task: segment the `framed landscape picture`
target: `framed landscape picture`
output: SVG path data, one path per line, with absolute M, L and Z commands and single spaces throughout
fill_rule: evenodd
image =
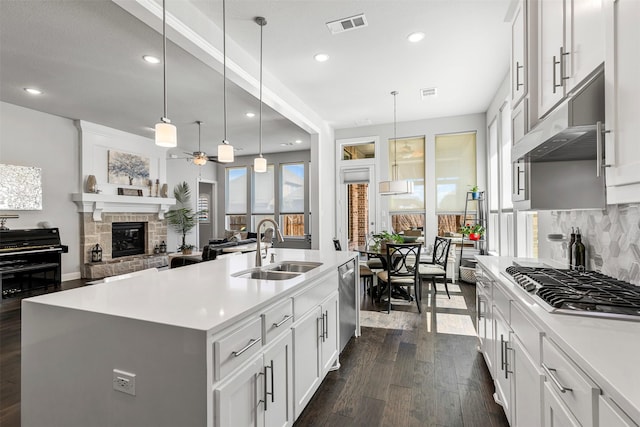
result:
M 149 175 L 149 159 L 136 154 L 127 153 L 110 150 L 108 152 L 108 182 L 111 184 L 124 184 L 140 186 L 147 186 Z

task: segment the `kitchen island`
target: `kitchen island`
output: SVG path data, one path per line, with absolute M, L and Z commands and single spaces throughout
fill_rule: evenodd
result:
M 99 284 L 26 299 L 22 303 L 22 426 L 174 426 L 291 425 L 307 403 L 328 371 L 338 365 L 339 333 L 338 267 L 354 261 L 358 254 L 348 252 L 278 249 L 270 249 L 277 262 L 316 263 L 317 267 L 286 280 L 262 280 L 231 276 L 254 266 L 255 254 L 244 254 L 108 283 Z M 357 269 L 353 270 L 353 285 L 357 285 Z
M 478 256 L 477 280 L 478 333 L 481 351 L 493 378 L 496 390 L 494 397 L 503 407 L 511 425 L 573 425 L 611 427 L 640 425 L 640 368 L 637 363 L 640 350 L 640 320 L 614 319 L 550 312 L 543 302 L 510 279 L 505 270 L 516 263 L 533 267 L 557 267 L 553 261 L 504 257 Z

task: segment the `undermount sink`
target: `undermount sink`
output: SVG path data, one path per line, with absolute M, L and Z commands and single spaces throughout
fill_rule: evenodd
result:
M 283 261 L 271 266 L 265 266 L 264 269 L 270 271 L 289 272 L 304 273 L 314 269 L 322 265 L 323 264 L 318 262 L 298 261 Z
M 323 264 L 318 262 L 296 261 L 282 261 L 274 264 L 242 271 L 232 274 L 233 278 L 234 277 L 263 280 L 286 280 L 291 279 L 316 268 Z
M 237 273 L 231 275 L 234 277 L 264 280 L 286 280 L 291 279 L 300 275 L 300 273 L 296 273 L 283 271 L 276 271 L 260 269 L 259 268 L 246 271 L 244 271 Z

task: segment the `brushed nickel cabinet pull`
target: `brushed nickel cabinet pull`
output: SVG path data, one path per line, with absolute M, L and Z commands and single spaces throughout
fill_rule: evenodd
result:
M 247 345 L 245 347 L 238 351 L 233 351 L 232 354 L 234 357 L 238 357 L 256 344 L 260 342 L 261 341 L 259 337 L 258 339 L 251 339 Z
M 565 393 L 567 391 L 573 391 L 572 389 L 567 387 L 563 386 L 555 375 L 556 371 L 556 369 L 547 367 L 543 362 L 541 365 L 544 371 L 561 393 Z
M 273 327 L 277 328 L 284 324 L 285 323 L 290 319 L 292 318 L 292 315 L 285 315 L 283 319 L 279 322 L 275 323 L 273 323 Z

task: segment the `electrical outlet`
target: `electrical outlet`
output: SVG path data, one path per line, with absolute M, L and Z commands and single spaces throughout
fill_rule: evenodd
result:
M 118 391 L 132 395 L 136 396 L 135 385 L 135 381 L 136 375 L 134 374 L 116 369 L 113 369 L 113 389 Z

